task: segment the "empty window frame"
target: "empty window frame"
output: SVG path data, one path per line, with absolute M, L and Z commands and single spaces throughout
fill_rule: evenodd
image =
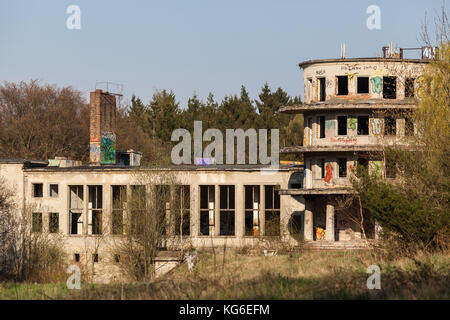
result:
M 326 79 L 324 78 L 318 78 L 319 86 L 319 101 L 325 101 L 326 99 Z
M 369 77 L 357 77 L 357 93 L 360 94 L 368 94 L 369 92 Z
M 220 193 L 220 235 L 227 236 L 233 236 L 235 233 L 235 185 L 223 185 L 219 187 Z
M 405 83 L 405 98 L 413 98 L 415 94 L 414 93 L 414 88 L 415 78 L 406 78 Z
M 387 136 L 392 136 L 396 135 L 396 119 L 392 117 L 385 117 L 384 122 L 384 134 Z
M 215 185 L 201 185 L 200 188 L 200 235 L 214 235 L 214 225 L 215 203 Z
M 174 207 L 175 223 L 175 235 L 190 235 L 190 185 L 175 185 L 174 203 L 175 209 Z
M 337 84 L 338 82 L 337 89 L 337 95 L 348 95 L 348 76 L 337 76 Z
M 94 263 L 98 263 L 99 261 L 99 255 L 97 253 L 93 253 L 95 254 L 92 254 L 92 258 Z
M 59 229 L 59 213 L 49 213 L 49 233 L 58 233 Z
M 383 79 L 383 98 L 386 99 L 396 99 L 396 80 L 397 80 L 395 76 L 384 76 Z
M 59 192 L 59 188 L 58 184 L 50 184 L 49 187 L 49 197 L 56 198 L 58 197 Z
M 99 185 L 88 186 L 89 201 L 88 204 L 88 234 L 99 235 L 102 231 L 102 225 L 103 203 L 103 187 Z
M 44 197 L 43 196 L 43 184 L 41 183 L 33 183 L 32 186 L 33 197 L 38 198 Z
M 113 185 L 112 188 L 112 199 L 113 197 L 112 206 L 112 234 L 117 235 L 123 234 L 124 228 L 124 216 L 126 208 L 127 200 L 127 187 L 124 185 Z
M 339 116 L 337 117 L 338 125 L 338 135 L 347 135 L 347 116 Z
M 409 118 L 405 118 L 405 136 L 413 136 L 414 134 L 414 122 Z
M 265 236 L 280 236 L 280 197 L 277 190 L 278 190 L 277 186 L 271 185 L 264 186 L 265 204 Z
M 37 233 L 38 233 L 42 232 L 43 222 L 42 217 L 42 213 L 40 213 L 34 212 L 36 213 L 32 213 L 32 232 Z
M 80 262 L 80 254 L 78 253 L 74 253 L 74 261 L 76 262 Z
M 369 133 L 369 116 L 358 116 L 357 119 L 357 134 L 360 135 L 368 135 Z
M 260 232 L 259 216 L 260 200 L 260 186 L 253 186 L 249 185 L 244 187 L 245 197 L 245 236 L 259 236 Z
M 317 161 L 317 167 L 316 165 L 317 171 L 316 178 L 319 179 L 323 179 L 325 176 L 325 161 L 324 159 L 320 159 L 318 160 Z
M 83 192 L 83 186 L 69 186 L 69 234 L 76 235 L 81 235 L 83 232 L 83 223 L 82 216 L 84 203 Z
M 357 161 L 357 165 L 358 167 L 362 167 L 365 172 L 367 173 L 368 171 L 368 159 L 366 158 L 358 158 Z
M 347 175 L 347 159 L 345 158 L 338 158 L 338 165 L 339 177 L 346 177 Z
M 319 116 L 317 121 L 319 126 L 319 137 L 320 139 L 325 138 L 325 116 Z
M 147 193 L 145 185 L 132 185 L 130 188 L 131 192 L 130 205 L 130 231 L 133 235 L 133 233 L 139 233 L 140 229 L 145 227 L 142 222 L 145 217 L 147 205 Z
M 397 167 L 394 159 L 386 158 L 385 167 L 385 172 L 386 178 L 394 178 L 396 177 Z
M 156 218 L 155 222 L 159 231 L 162 235 L 166 235 L 167 230 L 166 230 L 171 220 L 171 200 L 170 185 L 156 185 L 153 191 L 153 196 L 155 207 Z

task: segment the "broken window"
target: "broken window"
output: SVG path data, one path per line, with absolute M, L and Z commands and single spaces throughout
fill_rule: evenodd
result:
M 358 77 L 357 80 L 357 93 L 360 94 L 368 94 L 369 92 L 369 77 Z
M 97 255 L 96 253 L 92 255 L 93 261 L 94 263 L 98 263 L 99 259 L 98 253 Z
M 201 235 L 214 235 L 214 225 L 215 203 L 215 187 L 212 185 L 204 185 L 200 187 L 200 231 Z
M 270 185 L 264 186 L 265 196 L 265 236 L 280 236 L 280 197 L 278 193 L 278 186 Z
M 89 198 L 88 207 L 88 234 L 93 234 L 97 235 L 102 233 L 102 219 L 103 207 L 102 203 L 103 197 L 103 188 L 99 184 L 94 186 L 89 186 L 88 189 Z
M 409 118 L 405 118 L 405 136 L 413 136 L 414 134 L 414 122 Z
M 319 101 L 325 101 L 326 99 L 326 79 L 324 78 L 318 78 L 319 84 Z
M 348 76 L 337 76 L 338 84 L 337 96 L 338 95 L 348 95 Z
M 325 138 L 325 116 L 320 116 L 318 117 L 319 131 L 319 138 Z
M 57 191 L 59 191 L 58 188 L 59 190 L 58 184 L 50 184 L 49 187 L 49 196 L 54 198 L 58 197 L 59 192 Z
M 114 254 L 114 261 L 115 263 L 119 263 L 120 261 L 120 255 L 118 254 Z
M 80 254 L 78 253 L 74 253 L 74 261 L 76 262 L 80 262 Z
M 358 116 L 357 119 L 357 134 L 360 135 L 368 135 L 369 133 L 369 117 L 367 116 Z
M 156 185 L 154 189 L 154 193 L 153 195 L 155 200 L 156 208 L 156 212 L 158 219 L 154 222 L 156 222 L 158 228 L 162 235 L 166 235 L 167 229 L 166 231 L 166 226 L 170 223 L 171 213 L 171 202 L 170 185 Z
M 42 232 L 43 221 L 42 220 L 42 213 L 33 213 L 32 216 L 32 232 Z
M 220 186 L 220 235 L 230 236 L 235 234 L 235 186 Z
M 410 98 L 414 97 L 414 85 L 415 79 L 413 78 L 406 78 L 405 83 L 405 98 Z
M 384 120 L 384 134 L 388 136 L 391 136 L 396 135 L 396 119 L 392 117 L 386 117 Z
M 190 185 L 183 185 L 181 186 L 176 186 L 175 189 L 175 233 L 177 235 L 190 235 Z
M 33 190 L 33 197 L 43 197 L 43 184 L 41 183 L 34 183 L 32 184 Z
M 318 166 L 319 171 L 318 178 L 323 179 L 325 178 L 325 160 L 323 159 L 318 160 L 319 162 Z
M 396 77 L 394 76 L 384 76 L 383 79 L 383 98 L 386 99 L 396 99 Z
M 358 157 L 357 162 L 358 167 L 362 167 L 365 172 L 367 173 L 368 171 L 368 159 L 364 158 L 359 158 Z
M 70 193 L 69 206 L 69 234 L 76 235 L 81 235 L 83 232 L 83 226 L 82 215 L 84 202 L 83 197 L 83 186 L 69 186 Z
M 123 234 L 124 218 L 124 213 L 126 208 L 127 200 L 127 187 L 123 185 L 112 186 L 112 194 L 113 198 L 112 205 L 112 233 L 116 235 Z
M 245 196 L 245 236 L 259 236 L 259 222 L 260 190 L 260 186 L 244 186 Z
M 130 209 L 131 207 L 130 214 L 130 232 L 134 234 L 139 232 L 141 227 L 142 228 L 146 227 L 141 223 L 146 211 L 147 205 L 147 194 L 145 185 L 133 185 L 129 188 L 131 189 Z
M 339 116 L 337 117 L 338 125 L 338 135 L 347 135 L 347 116 Z
M 340 177 L 346 177 L 347 175 L 347 159 L 345 158 L 338 158 L 339 176 Z
M 49 213 L 49 232 L 52 233 L 58 233 L 59 229 L 59 213 Z

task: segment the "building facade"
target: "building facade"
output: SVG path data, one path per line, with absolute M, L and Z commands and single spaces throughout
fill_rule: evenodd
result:
M 304 236 L 307 241 L 323 240 L 334 242 L 376 237 L 379 229 L 373 219 L 360 219 L 368 214 L 359 204 L 349 200 L 352 192 L 350 179 L 358 165 L 387 178 L 393 178 L 394 171 L 391 164 L 384 161 L 383 149 L 387 146 L 401 146 L 408 147 L 416 130 L 411 118 L 411 111 L 417 107 L 417 84 L 428 59 L 407 59 L 385 57 L 378 58 L 334 59 L 306 61 L 298 64 L 303 71 L 304 89 L 304 103 L 300 105 L 281 107 L 280 112 L 293 114 L 301 112 L 304 116 L 304 134 L 303 145 L 286 148 L 281 152 L 303 154 L 305 166 L 303 189 L 280 190 L 283 196 L 302 196 L 305 202 L 304 221 Z

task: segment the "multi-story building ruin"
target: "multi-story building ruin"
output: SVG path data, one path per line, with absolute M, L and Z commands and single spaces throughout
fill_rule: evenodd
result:
M 293 114 L 302 113 L 304 117 L 304 134 L 303 145 L 286 148 L 281 152 L 302 154 L 304 158 L 304 181 L 302 189 L 289 189 L 279 191 L 283 196 L 300 196 L 304 198 L 305 206 L 303 223 L 305 241 L 324 240 L 331 242 L 361 239 L 363 229 L 367 238 L 376 237 L 376 222 L 366 218 L 362 225 L 358 225 L 357 220 L 364 221 L 360 217 L 360 208 L 364 217 L 368 213 L 357 204 L 344 201 L 352 193 L 350 178 L 354 173 L 354 169 L 359 165 L 387 178 L 393 178 L 394 171 L 391 164 L 384 161 L 383 149 L 387 146 L 408 146 L 415 131 L 410 112 L 417 107 L 417 88 L 418 80 L 428 60 L 422 55 L 422 59 L 403 59 L 403 48 L 396 53 L 384 48 L 384 57 L 378 58 L 331 59 L 305 61 L 298 65 L 303 69 L 304 91 L 304 103 L 296 106 L 288 106 L 280 108 L 280 112 Z M 335 208 L 340 203 L 348 208 Z
M 166 188 L 168 196 L 159 198 L 167 213 L 176 209 L 183 213 L 180 219 L 167 220 L 167 248 L 182 236 L 184 242 L 196 248 L 219 246 L 237 247 L 248 246 L 255 247 L 266 244 L 274 237 L 294 246 L 303 238 L 309 244 L 325 243 L 329 247 L 346 248 L 349 243 L 353 248 L 359 239 L 375 237 L 375 224 L 366 219 L 363 235 L 360 225 L 351 217 L 352 212 L 359 214 L 359 207 L 352 203 L 344 210 L 336 204 L 351 193 L 350 177 L 358 164 L 387 178 L 391 177 L 389 164 L 384 162 L 383 147 L 387 145 L 408 145 L 408 139 L 416 130 L 409 116 L 416 106 L 417 82 L 427 59 L 407 59 L 385 56 L 380 58 L 331 59 L 302 62 L 304 85 L 304 103 L 300 105 L 281 107 L 280 113 L 303 113 L 305 122 L 303 145 L 284 148 L 285 153 L 303 153 L 304 165 L 281 165 L 270 174 L 261 174 L 262 165 L 187 165 L 146 168 L 140 166 L 141 153 L 132 150 L 116 151 L 115 120 L 116 108 L 114 95 L 98 90 L 91 93 L 90 163 L 85 165 L 69 159 L 58 157 L 47 162 L 16 159 L 0 159 L 0 173 L 7 187 L 14 190 L 19 213 L 26 205 L 32 209 L 33 231 L 38 232 L 58 233 L 64 235 L 69 259 L 75 262 L 92 259 L 99 265 L 115 262 L 108 252 L 107 247 L 126 233 L 127 218 L 132 214 L 131 200 L 134 194 L 142 193 L 149 196 L 158 188 Z M 148 172 L 176 176 L 176 182 L 169 186 L 141 180 Z M 174 207 L 170 200 L 176 194 L 180 200 Z M 102 246 L 96 247 L 101 236 Z

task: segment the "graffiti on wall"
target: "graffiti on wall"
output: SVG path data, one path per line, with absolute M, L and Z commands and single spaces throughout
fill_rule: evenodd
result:
M 355 130 L 356 130 L 357 120 L 357 118 L 352 116 L 349 116 L 347 120 L 347 123 L 348 129 Z
M 381 161 L 372 161 L 372 167 L 374 172 L 376 176 L 380 177 L 382 176 L 382 172 L 383 162 Z
M 372 86 L 372 91 L 375 93 L 380 93 L 382 90 L 382 81 L 381 77 L 377 77 L 379 76 L 371 78 Z
M 100 154 L 101 164 L 115 164 L 116 148 L 116 136 L 114 133 L 108 132 L 102 132 L 102 135 L 100 145 Z
M 90 142 L 90 162 L 95 163 L 99 163 L 100 161 L 100 140 L 98 139 L 91 139 Z
M 376 118 L 371 118 L 370 121 L 370 127 L 373 135 L 377 136 L 381 134 L 382 132 L 383 125 L 382 124 L 382 119 Z
M 330 183 L 330 182 L 332 178 L 332 167 L 330 163 L 328 163 L 326 167 L 326 174 L 324 180 L 326 183 Z

